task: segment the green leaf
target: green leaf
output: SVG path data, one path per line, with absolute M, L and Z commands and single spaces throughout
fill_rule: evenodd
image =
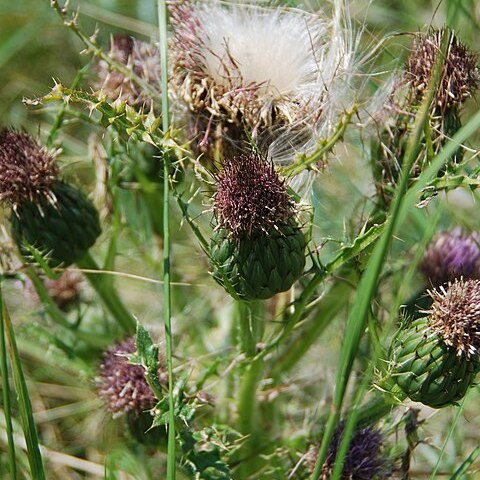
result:
M 13 377 L 18 398 L 18 405 L 28 453 L 28 458 L 33 479 L 38 480 L 46 480 L 42 458 L 40 452 L 38 437 L 34 421 L 31 403 L 16 343 L 15 335 L 12 324 L 4 302 L 2 308 L 2 321 L 5 327 L 12 367 Z

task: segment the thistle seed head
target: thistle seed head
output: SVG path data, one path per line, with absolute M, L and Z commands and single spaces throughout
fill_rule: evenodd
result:
M 112 60 L 124 66 L 135 75 L 143 80 L 159 92 L 161 91 L 161 79 L 159 50 L 155 45 L 138 40 L 126 35 L 114 35 L 111 40 L 109 55 Z M 149 106 L 152 100 L 128 75 L 115 69 L 104 60 L 100 60 L 97 65 L 96 72 L 98 77 L 95 88 L 103 91 L 109 100 L 114 101 L 124 102 L 133 107 L 138 108 Z
M 353 105 L 352 80 L 356 65 L 355 50 L 357 44 L 346 9 L 341 8 L 337 1 L 333 16 L 304 12 L 299 9 L 270 7 L 262 2 L 226 2 L 210 0 L 204 2 L 179 0 L 170 2 L 171 22 L 173 27 L 171 73 L 172 92 L 189 111 L 189 121 L 200 151 L 210 153 L 209 148 L 228 139 L 228 146 L 253 138 L 267 138 L 269 142 L 276 142 L 272 150 L 272 158 L 292 161 L 296 153 L 315 146 L 317 137 L 327 138 L 334 130 L 343 113 Z
M 288 194 L 285 184 L 278 176 L 272 163 L 265 161 L 255 153 L 251 153 L 225 159 L 223 165 L 223 169 L 217 176 L 217 190 L 213 197 L 214 205 L 214 212 L 219 226 L 231 233 L 233 237 L 251 236 L 257 233 L 266 232 L 287 222 L 294 214 L 294 205 Z
M 474 355 L 478 355 L 480 344 L 480 280 L 475 279 L 465 280 L 461 278 L 448 283 L 447 287 L 441 286 L 428 292 L 433 300 L 432 307 L 427 311 L 430 328 L 440 336 L 446 344 L 455 348 L 458 356 L 465 355 L 469 358 Z
M 27 133 L 5 128 L 0 131 L 0 203 L 13 207 L 26 201 L 36 202 L 43 198 L 50 196 L 50 189 L 59 172 L 54 157 L 46 148 L 41 146 Z
M 139 414 L 154 407 L 157 401 L 145 378 L 145 372 L 143 367 L 139 365 L 133 365 L 129 363 L 127 356 L 136 351 L 135 342 L 135 338 L 132 337 L 109 348 L 104 354 L 97 381 L 99 395 L 105 402 L 109 411 L 115 416 L 119 416 L 126 413 Z
M 469 234 L 459 227 L 452 230 L 443 232 L 433 239 L 427 249 L 420 265 L 420 269 L 431 286 L 437 287 L 448 282 L 461 277 L 465 279 L 474 278 L 480 278 L 480 235 L 476 232 Z
M 383 455 L 383 446 L 384 440 L 382 435 L 378 430 L 368 427 L 356 431 L 351 438 L 349 447 L 346 455 L 344 459 L 344 464 L 341 476 L 341 480 L 359 480 L 386 479 L 390 477 L 390 470 L 387 459 Z M 340 424 L 333 435 L 325 462 L 323 466 L 320 480 L 329 480 L 336 461 L 337 454 L 343 437 L 344 425 Z M 310 459 L 307 466 L 312 472 L 318 456 L 318 447 L 315 455 L 309 455 Z
M 441 43 L 444 35 L 451 35 L 446 57 L 442 69 L 440 84 L 436 93 L 436 106 L 443 112 L 451 107 L 458 107 L 475 92 L 479 85 L 480 77 L 477 65 L 478 56 L 462 43 L 458 39 L 455 34 L 447 29 L 432 30 L 426 34 L 419 33 L 415 37 L 412 51 L 406 63 L 405 70 L 405 80 L 410 86 L 416 102 L 420 102 L 429 84 Z

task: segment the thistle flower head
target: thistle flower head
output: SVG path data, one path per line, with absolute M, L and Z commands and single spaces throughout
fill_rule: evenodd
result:
M 217 190 L 214 196 L 214 212 L 220 227 L 225 228 L 233 237 L 250 236 L 256 233 L 266 232 L 287 222 L 294 215 L 294 207 L 284 183 L 278 176 L 272 163 L 266 161 L 253 152 L 224 160 L 223 169 L 217 176 Z
M 109 55 L 112 60 L 124 66 L 135 75 L 146 82 L 153 88 L 160 92 L 161 88 L 160 58 L 158 49 L 155 45 L 138 40 L 126 35 L 117 35 L 112 37 Z M 151 99 L 127 74 L 112 67 L 104 60 L 99 60 L 96 69 L 98 79 L 95 86 L 103 91 L 107 97 L 112 101 L 124 102 L 133 107 L 141 108 L 151 103 Z
M 428 247 L 421 263 L 420 268 L 428 282 L 433 286 L 439 286 L 460 277 L 465 279 L 472 278 L 480 278 L 480 235 L 476 232 L 469 234 L 458 227 L 455 229 L 441 233 L 435 237 Z
M 436 105 L 443 112 L 450 107 L 458 107 L 467 99 L 472 96 L 479 84 L 480 78 L 479 71 L 477 67 L 477 55 L 459 41 L 457 37 L 447 29 L 433 30 L 425 34 L 420 33 L 416 35 L 411 53 L 406 63 L 405 70 L 405 80 L 409 85 L 417 100 L 421 100 L 428 86 L 440 47 L 444 35 L 451 35 L 445 60 L 442 69 L 440 84 L 436 93 Z
M 49 197 L 51 185 L 57 179 L 58 169 L 54 157 L 46 148 L 41 146 L 25 132 L 20 132 L 10 129 L 2 129 L 0 133 L 0 202 L 13 207 L 27 201 L 35 202 L 42 198 Z
M 345 458 L 341 478 L 343 480 L 362 480 L 385 479 L 390 477 L 390 471 L 387 460 L 382 453 L 384 440 L 382 435 L 378 430 L 368 427 L 356 431 L 350 440 L 350 444 Z M 337 428 L 332 438 L 326 459 L 322 469 L 321 480 L 328 480 L 332 472 L 340 446 L 342 439 L 345 425 L 341 424 Z M 311 458 L 316 460 L 318 456 L 318 452 Z M 308 462 L 311 463 L 310 467 L 314 467 L 315 462 Z
M 473 279 L 467 280 L 460 278 L 448 283 L 447 287 L 442 286 L 429 292 L 433 300 L 432 306 L 428 312 L 429 325 L 433 331 L 440 335 L 446 344 L 455 348 L 458 355 L 465 355 L 469 358 L 474 355 L 478 355 L 480 344 L 480 280 Z
M 133 365 L 129 363 L 127 356 L 135 352 L 135 339 L 132 337 L 109 348 L 104 354 L 97 381 L 99 395 L 105 402 L 109 411 L 115 416 L 118 416 L 125 413 L 134 413 L 139 414 L 154 407 L 157 401 L 145 378 L 145 372 L 143 367 L 139 365 Z
M 204 2 L 182 1 L 173 3 L 171 7 L 174 35 L 172 39 L 172 80 L 174 93 L 181 98 L 193 115 L 193 122 L 201 145 L 207 146 L 213 142 L 216 134 L 229 136 L 233 129 L 240 138 L 243 130 L 254 137 L 266 131 L 283 133 L 294 131 L 298 141 L 294 147 L 300 148 L 319 132 L 325 133 L 336 124 L 335 119 L 344 108 L 345 88 L 352 71 L 354 43 L 351 38 L 351 30 L 345 29 L 345 11 L 339 0 L 335 2 L 336 10 L 333 18 L 294 9 L 269 7 L 251 3 L 239 3 L 226 6 L 218 0 Z
M 79 301 L 80 297 L 83 278 L 79 272 L 67 270 L 57 279 L 46 279 L 44 283 L 50 296 L 61 310 L 67 310 Z

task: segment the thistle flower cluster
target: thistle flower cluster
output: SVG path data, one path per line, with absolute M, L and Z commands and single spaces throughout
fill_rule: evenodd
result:
M 445 29 L 437 30 L 432 29 L 427 34 L 419 33 L 415 37 L 411 54 L 408 58 L 405 67 L 404 80 L 408 85 L 412 93 L 412 102 L 420 104 L 430 81 L 444 35 L 451 35 L 441 74 L 441 79 L 435 95 L 435 105 L 441 113 L 450 108 L 457 108 L 474 93 L 480 83 L 480 76 L 477 66 L 478 55 L 472 52 L 467 46 L 460 42 L 456 36 Z
M 340 478 L 343 480 L 382 480 L 390 477 L 390 469 L 388 465 L 388 461 L 383 454 L 384 440 L 383 436 L 380 431 L 370 427 L 366 427 L 355 432 L 351 438 L 347 453 L 344 459 L 344 463 L 342 473 Z M 326 459 L 321 472 L 320 480 L 328 480 L 333 470 L 342 439 L 344 430 L 344 425 L 340 424 L 335 431 L 330 444 Z M 318 448 L 314 447 L 311 451 L 307 463 L 307 468 L 313 473 L 315 466 L 318 455 Z
M 476 65 L 477 55 L 459 41 L 455 34 L 448 29 L 437 30 L 431 29 L 427 34 L 415 34 L 412 50 L 406 62 L 400 79 L 392 83 L 389 99 L 385 102 L 389 111 L 390 119 L 380 133 L 380 141 L 376 153 L 376 184 L 378 195 L 386 206 L 391 201 L 402 166 L 407 140 L 412 127 L 416 112 L 424 97 L 431 80 L 443 37 L 449 34 L 449 42 L 441 73 L 439 84 L 436 89 L 433 103 L 429 113 L 430 137 L 423 140 L 424 146 L 409 173 L 412 182 L 418 177 L 429 159 L 425 152 L 425 143 L 429 142 L 434 155 L 438 153 L 448 139 L 452 137 L 461 126 L 459 111 L 463 103 L 474 94 L 479 85 L 480 79 L 479 71 Z M 459 149 L 451 160 L 452 164 L 460 162 L 463 151 Z
M 116 417 L 126 413 L 130 413 L 139 415 L 143 412 L 150 410 L 156 405 L 157 400 L 146 380 L 144 368 L 139 365 L 129 364 L 128 355 L 136 352 L 135 341 L 133 337 L 112 346 L 104 353 L 97 380 L 98 392 L 99 396 L 104 400 L 109 411 Z
M 15 208 L 20 204 L 26 202 L 35 202 L 45 199 L 51 200 L 51 188 L 59 173 L 57 165 L 53 154 L 48 151 L 46 147 L 42 147 L 27 133 L 4 128 L 0 133 L 0 203 Z
M 452 230 L 443 232 L 437 235 L 428 246 L 420 265 L 420 269 L 431 286 L 436 287 L 454 281 L 454 279 L 462 277 L 465 279 L 480 278 L 480 235 L 476 232 L 469 234 L 459 227 Z
M 264 160 L 258 154 L 252 153 L 224 159 L 223 170 L 217 175 L 217 190 L 213 197 L 214 205 L 214 211 L 219 227 L 224 228 L 234 237 L 238 238 L 246 235 L 250 237 L 258 233 L 267 232 L 287 222 L 294 214 L 294 207 L 284 183 L 278 176 L 272 163 Z
M 429 325 L 432 330 L 441 336 L 446 345 L 453 347 L 456 351 L 458 356 L 464 355 L 468 358 L 478 355 L 480 346 L 480 280 L 465 280 L 461 278 L 448 283 L 448 287 L 442 286 L 429 292 L 433 300 L 432 306 L 428 312 Z
M 161 79 L 159 49 L 153 44 L 144 42 L 127 35 L 114 35 L 111 40 L 109 56 L 113 61 L 125 66 L 128 70 L 147 83 L 156 91 L 161 92 Z M 111 66 L 106 60 L 101 59 L 96 66 L 97 81 L 95 87 L 103 92 L 109 100 L 127 104 L 136 108 L 148 107 L 152 104 L 152 100 L 144 90 L 128 75 Z
M 234 4 L 227 7 L 217 0 L 205 2 L 179 1 L 171 4 L 171 22 L 175 33 L 171 41 L 172 61 L 172 83 L 174 94 L 183 101 L 190 113 L 190 126 L 199 150 L 212 156 L 238 153 L 251 136 L 254 140 L 267 132 L 277 138 L 285 133 L 290 134 L 288 141 L 302 151 L 318 134 L 327 135 L 344 109 L 348 87 L 354 64 L 354 43 L 351 31 L 343 28 L 349 21 L 340 2 L 336 2 L 336 10 L 332 19 L 294 9 L 281 9 L 251 4 Z

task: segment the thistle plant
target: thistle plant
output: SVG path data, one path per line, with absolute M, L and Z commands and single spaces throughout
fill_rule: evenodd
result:
M 369 427 L 357 430 L 351 438 L 347 453 L 343 463 L 341 478 L 343 480 L 384 480 L 391 477 L 391 466 L 389 460 L 383 453 L 384 439 L 382 434 L 379 430 Z M 327 457 L 323 466 L 320 480 L 329 480 L 336 462 L 337 456 L 344 433 L 344 427 L 341 423 L 336 430 L 330 444 Z M 318 447 L 311 447 L 307 461 L 307 468 L 313 472 L 318 452 Z
M 461 278 L 431 291 L 432 306 L 425 317 L 406 323 L 395 339 L 393 349 L 393 357 L 395 365 L 395 379 L 400 388 L 413 400 L 438 408 L 457 402 L 462 399 L 473 382 L 480 366 L 480 360 L 478 354 L 479 308 L 480 282 L 476 280 L 465 280 Z
M 401 171 L 406 147 L 406 139 L 410 133 L 414 116 L 425 96 L 440 49 L 441 40 L 446 36 L 448 45 L 440 76 L 440 81 L 436 87 L 430 107 L 426 133 L 422 143 L 422 147 L 410 171 L 411 182 L 415 180 L 443 146 L 461 127 L 460 110 L 464 103 L 473 96 L 479 85 L 480 77 L 477 65 L 477 55 L 466 46 L 460 42 L 455 33 L 446 28 L 439 30 L 432 29 L 427 33 L 415 34 L 411 52 L 397 81 L 393 83 L 393 90 L 386 106 L 391 112 L 391 123 L 380 134 L 380 141 L 374 145 L 374 167 L 377 191 L 381 203 L 389 205 Z M 453 166 L 461 161 L 463 149 L 459 149 L 449 164 Z
M 83 45 L 82 58 L 71 52 L 74 64 L 85 63 L 68 85 L 62 72 L 47 72 L 56 82 L 46 95 L 24 101 L 37 115 L 23 122 L 46 146 L 21 130 L 5 129 L 0 132 L 0 333 L 1 410 L 0 435 L 9 455 L 0 455 L 0 476 L 60 480 L 87 476 L 214 480 L 382 480 L 443 473 L 454 480 L 477 470 L 476 409 L 480 327 L 479 225 L 475 205 L 480 171 L 477 148 L 480 114 L 471 111 L 479 78 L 472 28 L 431 30 L 401 37 L 411 43 L 407 49 L 368 22 L 379 6 L 372 3 L 365 19 L 359 19 L 357 6 L 340 0 L 324 3 L 288 1 L 158 0 L 159 26 L 152 28 L 148 0 L 124 5 L 120 15 L 104 12 L 105 2 L 72 10 L 60 0 L 49 2 L 60 20 Z M 459 24 L 470 4 L 442 3 L 449 25 Z M 372 125 L 361 114 L 380 102 L 371 118 L 378 120 L 371 150 L 362 141 Z M 22 284 L 34 289 L 41 305 L 33 310 L 24 306 Z M 391 15 L 399 21 L 391 30 L 415 31 L 419 25 L 399 23 L 411 15 Z M 432 417 L 424 409 L 403 411 L 414 401 L 442 410 Z M 104 212 L 100 218 L 92 202 L 65 178 L 74 178 Z M 87 279 L 95 290 L 85 296 L 79 291 L 78 277 Z M 92 31 L 82 12 L 98 17 L 99 26 Z M 468 196 L 435 194 L 468 187 Z M 2 123 L 19 125 L 18 109 Z M 20 29 L 12 41 L 27 38 L 31 29 Z M 18 449 L 23 428 L 27 450 Z M 0 46 L 0 63 L 10 56 Z M 389 90 L 378 85 L 386 77 Z M 71 44 L 65 36 L 65 57 Z
M 192 140 L 197 152 L 220 162 L 224 156 L 238 155 L 248 149 L 249 139 L 263 140 L 269 159 L 282 164 L 291 163 L 297 153 L 308 153 L 315 149 L 318 139 L 329 137 L 345 110 L 353 105 L 352 78 L 357 68 L 356 41 L 353 32 L 344 27 L 349 25 L 348 11 L 339 1 L 331 18 L 319 13 L 309 13 L 297 9 L 279 8 L 251 3 L 227 6 L 217 1 L 201 2 L 181 1 L 172 3 L 171 11 L 174 34 L 170 44 L 172 57 L 172 92 L 187 108 L 188 137 Z
M 223 167 L 217 178 L 217 190 L 213 196 L 214 212 L 218 225 L 211 242 L 210 253 L 214 278 L 228 290 L 232 289 L 241 299 L 259 299 L 270 298 L 275 294 L 289 289 L 302 273 L 305 265 L 306 240 L 295 218 L 295 208 L 284 183 L 278 176 L 272 164 L 252 152 L 224 160 Z
M 152 108 L 154 104 L 151 95 L 145 93 L 141 86 L 124 73 L 115 69 L 114 61 L 126 66 L 126 70 L 152 87 L 155 92 L 161 93 L 161 80 L 159 56 L 159 52 L 155 45 L 144 42 L 127 35 L 116 35 L 111 38 L 110 49 L 108 55 L 112 61 L 113 65 L 101 58 L 96 67 L 97 78 L 95 87 L 103 93 L 112 102 L 124 103 L 137 109 Z
M 480 274 L 480 237 L 476 231 L 469 234 L 459 227 L 452 230 L 439 233 L 432 241 L 429 245 L 423 257 L 420 268 L 429 286 L 439 287 L 449 282 L 453 282 L 456 278 L 471 279 L 479 278 Z
M 35 248 L 42 254 L 46 255 L 50 264 L 55 266 L 60 264 L 67 266 L 82 257 L 95 242 L 100 233 L 100 228 L 97 211 L 93 205 L 78 188 L 62 181 L 58 177 L 58 170 L 53 156 L 26 133 L 5 129 L 0 134 L 0 157 L 1 185 L 0 198 L 3 204 L 11 207 L 12 213 L 11 218 L 13 235 L 24 255 L 30 255 L 29 247 Z

